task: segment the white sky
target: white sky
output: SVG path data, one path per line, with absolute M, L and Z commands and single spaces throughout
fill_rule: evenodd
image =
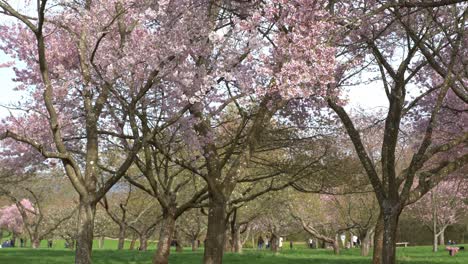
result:
M 21 93 L 13 90 L 15 88 L 15 84 L 12 80 L 14 76 L 13 70 L 9 68 L 0 68 L 0 105 L 6 105 L 11 103 L 16 102 L 21 99 Z M 0 50 L 0 63 L 4 62 L 9 61 L 8 57 Z M 4 107 L 0 107 L 0 118 L 2 118 L 9 114 L 9 113 Z

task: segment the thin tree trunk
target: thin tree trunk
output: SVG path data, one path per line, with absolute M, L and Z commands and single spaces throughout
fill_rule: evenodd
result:
M 104 245 L 105 237 L 103 236 L 101 236 L 99 240 L 99 249 L 103 249 Z
M 332 245 L 334 252 L 335 255 L 339 255 L 340 253 L 339 241 L 337 237 L 336 236 Z
M 94 222 L 96 207 L 94 204 L 90 204 L 85 202 L 80 202 L 78 228 L 78 235 L 76 247 L 75 260 L 75 264 L 91 264 L 92 262 L 91 258 L 92 252 Z
M 237 226 L 236 230 L 235 230 L 233 238 L 232 238 L 234 246 L 234 250 L 232 250 L 236 253 L 242 253 L 243 246 L 242 244 L 241 237 L 240 228 Z
M 120 250 L 124 249 L 125 241 L 126 228 L 125 224 L 121 224 L 119 227 L 119 231 L 118 244 L 118 250 Z
M 192 251 L 197 251 L 198 247 L 197 241 L 196 239 L 192 239 L 191 245 L 192 249 Z
M 147 250 L 148 240 L 147 236 L 145 232 L 142 232 L 142 233 L 139 238 L 140 242 L 139 250 L 141 251 L 145 251 Z
M 372 264 L 381 264 L 382 262 L 383 246 L 384 232 L 384 227 L 383 216 L 381 212 L 380 214 L 375 228 L 374 239 L 373 256 L 373 260 Z
M 444 227 L 439 236 L 439 245 L 444 246 L 445 244 L 445 229 Z
M 361 256 L 368 256 L 369 254 L 372 237 L 373 231 L 372 227 L 371 229 L 367 229 L 362 237 L 361 246 Z
M 130 250 L 134 250 L 137 238 L 135 237 L 137 236 L 133 236 L 133 237 L 130 244 L 129 249 Z
M 163 218 L 161 227 L 160 231 L 159 240 L 156 252 L 153 258 L 153 264 L 168 264 L 168 260 L 170 252 L 170 248 L 175 227 L 175 218 L 166 214 Z
M 432 228 L 433 232 L 433 252 L 437 252 L 438 250 L 438 245 L 437 218 L 437 209 L 435 203 L 435 192 L 433 191 L 431 191 L 432 212 L 432 220 L 433 224 Z
M 221 264 L 223 259 L 225 235 L 226 223 L 226 202 L 222 199 L 216 199 L 216 200 L 211 197 L 209 212 L 208 217 L 208 226 L 204 254 L 204 264 Z

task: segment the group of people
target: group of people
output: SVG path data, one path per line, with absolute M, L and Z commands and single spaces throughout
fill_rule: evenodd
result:
M 259 249 L 263 249 L 263 246 L 265 246 L 265 249 L 269 249 L 271 246 L 270 241 L 268 237 L 265 238 L 265 241 L 262 236 L 259 236 L 257 243 L 258 250 Z M 277 241 L 277 245 L 280 250 L 283 246 L 283 237 L 279 237 Z M 289 246 L 291 246 L 292 244 Z
M 15 239 L 9 239 L 0 244 L 0 248 L 8 248 L 15 247 Z M 53 241 L 52 239 L 48 239 L 47 242 L 47 246 L 48 248 L 52 248 L 53 246 Z M 25 247 L 25 243 L 26 241 L 22 238 L 20 238 L 20 248 Z
M 11 240 L 7 240 L 2 243 L 1 242 L 0 248 L 4 248 L 15 247 L 15 240 L 13 239 L 9 239 Z

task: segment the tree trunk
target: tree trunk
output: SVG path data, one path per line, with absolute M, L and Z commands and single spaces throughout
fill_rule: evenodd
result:
M 142 251 L 146 251 L 147 249 L 148 244 L 148 240 L 147 236 L 144 231 L 140 236 L 139 238 L 140 242 L 139 250 Z
M 196 239 L 192 239 L 191 246 L 192 247 L 192 251 L 197 251 L 198 249 L 198 241 Z
M 339 255 L 340 253 L 339 241 L 337 237 L 336 235 L 334 241 L 332 245 L 334 252 L 335 255 Z
M 375 229 L 374 237 L 373 260 L 372 264 L 381 264 L 382 262 L 383 246 L 384 232 L 384 226 L 383 217 L 382 213 L 380 213 Z
M 14 232 L 13 231 L 11 240 L 13 241 L 13 245 L 10 246 L 15 247 L 16 247 L 16 242 L 17 234 Z
M 278 251 L 278 236 L 277 238 L 276 234 L 272 234 L 270 241 L 270 248 L 272 252 L 277 253 Z
M 242 253 L 242 243 L 241 238 L 240 227 L 237 226 L 233 235 L 233 236 L 232 240 L 234 245 L 233 252 L 238 253 Z
M 133 237 L 130 244 L 129 249 L 130 250 L 134 250 L 136 242 L 136 238 L 137 240 L 136 236 L 133 236 Z
M 32 241 L 32 248 L 35 249 L 39 248 L 40 247 L 40 243 L 41 241 L 39 239 L 35 238 L 30 240 Z
M 76 243 L 76 239 L 71 239 L 71 242 L 69 244 L 69 249 L 73 251 L 74 250 L 75 250 L 77 242 Z
M 444 227 L 439 236 L 439 245 L 444 246 L 445 244 L 445 235 L 444 237 L 445 233 L 445 229 Z
M 99 240 L 99 249 L 103 249 L 104 245 L 105 237 L 103 236 L 101 236 Z
M 388 207 L 384 212 L 384 234 L 382 258 L 382 264 L 396 264 L 396 238 L 399 216 L 401 211 L 396 208 Z
M 215 199 L 212 197 L 210 197 L 210 205 L 208 217 L 208 227 L 206 236 L 206 240 L 204 254 L 204 264 L 221 264 L 223 259 L 223 253 L 225 237 L 226 221 L 226 203 L 224 199 Z
M 80 204 L 78 222 L 78 235 L 76 247 L 75 260 L 75 264 L 91 264 L 92 262 L 91 258 L 92 250 L 93 239 L 94 221 L 96 209 L 95 205 L 81 201 Z
M 361 244 L 361 256 L 367 256 L 369 255 L 370 247 L 372 239 L 373 233 L 373 229 L 371 228 L 364 231 L 362 236 L 361 234 L 362 239 Z
M 176 252 L 183 252 L 183 245 L 181 240 L 177 240 L 176 247 Z
M 161 227 L 160 231 L 159 240 L 156 252 L 153 258 L 153 264 L 168 264 L 168 260 L 170 252 L 170 248 L 175 227 L 175 218 L 166 214 L 163 218 Z
M 224 252 L 231 252 L 233 251 L 233 247 L 231 245 L 233 244 L 232 237 L 228 231 L 226 231 L 225 236 L 224 248 Z
M 437 208 L 435 204 L 435 192 L 431 190 L 432 211 L 432 220 L 433 224 L 432 228 L 433 232 L 433 252 L 437 252 L 438 250 L 438 245 L 437 218 Z
M 121 224 L 119 227 L 119 231 L 118 244 L 118 250 L 120 250 L 124 249 L 125 241 L 126 228 L 125 224 Z
M 177 226 L 174 231 L 174 235 L 176 242 L 176 252 L 183 252 L 183 246 L 184 242 L 182 238 L 182 236 L 180 236 L 180 234 L 177 229 Z

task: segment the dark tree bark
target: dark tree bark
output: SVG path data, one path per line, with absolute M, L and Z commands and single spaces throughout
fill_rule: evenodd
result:
M 373 260 L 372 264 L 381 264 L 382 262 L 381 260 L 383 248 L 384 231 L 383 233 L 384 227 L 383 218 L 382 214 L 380 214 L 376 224 L 374 236 Z
M 391 207 L 384 211 L 384 231 L 383 235 L 384 237 L 383 242 L 382 263 L 386 264 L 389 263 L 396 263 L 396 239 L 398 224 L 399 217 L 401 213 L 401 209 L 397 206 Z
M 225 240 L 226 220 L 227 213 L 226 212 L 226 203 L 222 196 L 215 198 L 212 195 L 210 198 L 210 206 L 208 216 L 208 226 L 205 245 L 204 258 L 204 264 L 221 264 L 223 257 Z

